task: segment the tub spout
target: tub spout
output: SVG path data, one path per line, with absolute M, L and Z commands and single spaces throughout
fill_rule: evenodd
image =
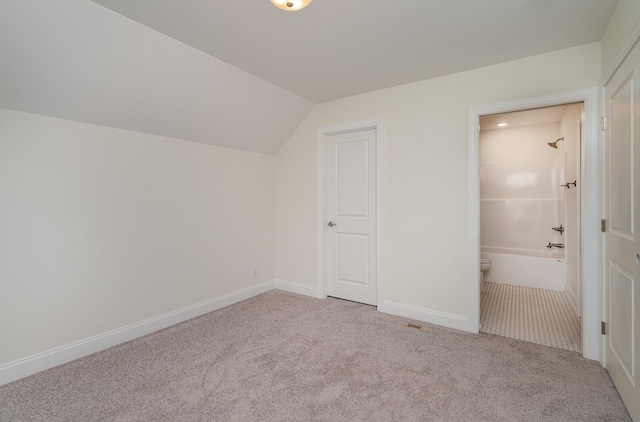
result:
M 553 243 L 549 242 L 549 244 L 545 247 L 550 248 L 563 248 L 565 247 L 564 243 Z

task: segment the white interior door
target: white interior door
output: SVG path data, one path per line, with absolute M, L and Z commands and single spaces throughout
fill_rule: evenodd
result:
M 605 235 L 605 301 L 607 332 L 605 339 L 606 366 L 633 420 L 640 421 L 640 254 L 640 158 L 640 46 L 636 46 L 605 88 L 606 112 L 609 122 L 606 138 L 605 169 L 605 209 L 608 222 Z
M 327 295 L 373 305 L 377 303 L 376 242 L 376 129 L 364 130 L 330 135 L 326 137 L 326 240 Z

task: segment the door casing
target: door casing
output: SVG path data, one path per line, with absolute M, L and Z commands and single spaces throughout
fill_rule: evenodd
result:
M 317 296 L 321 298 L 327 298 L 326 259 L 327 242 L 326 235 L 326 196 L 327 192 L 326 181 L 326 137 L 332 135 L 363 130 L 374 129 L 376 133 L 376 211 L 377 215 L 376 228 L 376 245 L 377 305 L 378 310 L 383 311 L 384 305 L 383 251 L 383 118 L 377 118 L 317 128 Z

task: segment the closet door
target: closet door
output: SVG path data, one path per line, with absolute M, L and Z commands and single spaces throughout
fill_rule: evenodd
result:
M 326 137 L 326 171 L 327 177 L 326 188 L 327 244 L 326 248 L 327 288 L 327 295 L 373 305 L 377 304 L 377 249 L 376 240 L 377 220 L 376 197 L 376 164 L 377 138 L 375 129 L 364 130 L 330 135 Z
M 604 236 L 605 266 L 605 307 L 607 330 L 605 340 L 606 366 L 633 420 L 640 421 L 640 188 L 640 45 L 636 45 L 605 89 L 605 109 L 609 124 L 605 137 L 605 210 L 607 222 Z

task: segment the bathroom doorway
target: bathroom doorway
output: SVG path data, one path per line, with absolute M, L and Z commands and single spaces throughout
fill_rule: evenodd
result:
M 582 357 L 602 361 L 601 347 L 602 343 L 600 306 L 601 302 L 600 286 L 601 258 L 599 247 L 601 235 L 600 228 L 600 203 L 599 194 L 600 152 L 601 148 L 598 94 L 598 86 L 569 91 L 471 106 L 468 111 L 468 244 L 467 252 L 468 270 L 468 315 L 467 322 L 469 332 L 480 332 L 480 224 L 480 182 L 479 178 L 480 142 L 480 118 L 484 116 L 575 103 L 583 103 L 584 112 L 581 157 L 581 183 L 575 188 L 580 190 L 581 201 L 580 254 L 581 303 L 582 325 Z
M 480 331 L 575 351 L 582 352 L 581 323 L 582 311 L 580 247 L 581 217 L 581 149 L 583 138 L 584 106 L 581 102 L 483 116 L 479 119 L 480 249 L 482 268 L 481 280 Z

